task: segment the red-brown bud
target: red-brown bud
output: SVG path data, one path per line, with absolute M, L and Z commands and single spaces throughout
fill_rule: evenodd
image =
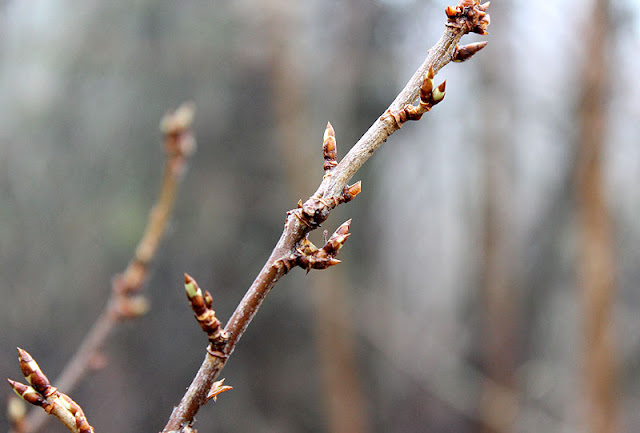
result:
M 18 396 L 24 400 L 29 403 L 37 406 L 41 406 L 45 402 L 45 398 L 41 395 L 32 387 L 10 379 L 6 379 L 14 391 Z
M 17 348 L 19 358 L 20 368 L 23 375 L 36 392 L 46 397 L 56 390 L 52 386 L 51 388 L 50 382 L 31 355 L 26 351 L 20 348 Z
M 323 155 L 325 161 L 323 167 L 325 171 L 329 170 L 337 165 L 337 146 L 335 137 L 335 133 L 334 129 L 329 121 L 324 133 L 323 140 Z
M 452 60 L 455 62 L 462 62 L 467 60 L 487 45 L 486 40 L 481 42 L 473 43 L 461 46 L 457 46 Z

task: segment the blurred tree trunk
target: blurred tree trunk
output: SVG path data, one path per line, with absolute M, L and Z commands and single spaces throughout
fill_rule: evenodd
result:
M 297 4 L 280 0 L 270 0 L 268 7 L 269 16 L 268 20 L 271 57 L 272 92 L 275 118 L 275 134 L 287 169 L 292 198 L 299 198 L 300 194 L 312 194 L 321 179 L 322 155 L 322 135 L 311 137 L 310 82 L 309 65 L 293 60 L 302 58 L 293 54 L 296 36 L 304 32 Z M 353 325 L 350 316 L 348 298 L 345 293 L 346 280 L 339 268 L 317 273 L 307 280 L 312 286 L 315 313 L 316 345 L 323 370 L 322 379 L 326 398 L 328 431 L 332 433 L 361 433 L 367 431 L 365 400 L 362 394 L 356 362 Z M 318 170 L 309 170 L 308 161 L 317 164 Z M 344 93 L 344 99 L 349 99 L 347 87 Z M 346 41 L 343 46 L 350 46 Z
M 612 306 L 615 295 L 613 245 L 610 215 L 607 208 L 603 170 L 604 135 L 606 126 L 606 108 L 608 100 L 607 42 L 609 26 L 608 15 L 608 5 L 606 0 L 595 0 L 590 21 L 585 26 L 588 37 L 582 76 L 582 92 L 578 112 L 580 128 L 578 138 L 578 163 L 576 167 L 576 184 L 578 213 L 579 249 L 577 269 L 582 299 L 585 340 L 584 355 L 586 411 L 590 430 L 595 433 L 612 433 L 618 431 L 617 414 L 616 366 Z
M 511 261 L 514 235 L 512 219 L 510 163 L 511 148 L 510 131 L 513 95 L 509 93 L 509 77 L 502 72 L 508 69 L 509 55 L 508 38 L 500 36 L 507 28 L 509 8 L 507 3 L 501 2 L 491 6 L 493 19 L 492 30 L 493 37 L 488 50 L 478 59 L 480 66 L 481 87 L 486 93 L 482 99 L 481 142 L 483 149 L 484 198 L 483 209 L 484 233 L 482 250 L 480 308 L 482 328 L 480 353 L 482 369 L 488 380 L 481 389 L 480 404 L 480 431 L 486 433 L 506 433 L 512 431 L 518 410 L 516 388 L 518 308 L 512 273 L 513 265 Z

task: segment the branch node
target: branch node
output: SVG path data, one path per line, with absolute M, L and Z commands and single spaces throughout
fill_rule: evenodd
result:
M 338 264 L 342 262 L 335 257 L 351 234 L 349 232 L 350 225 L 352 220 L 350 219 L 337 228 L 325 243 L 322 248 L 317 248 L 306 236 L 300 241 L 299 245 L 291 255 L 276 262 L 277 266 L 282 266 L 286 273 L 295 266 L 299 266 L 308 272 L 312 269 L 324 269 Z
M 215 350 L 212 346 L 213 345 L 209 345 L 206 350 L 208 354 L 212 356 L 213 357 L 225 360 L 229 357 L 229 354 L 223 352 L 219 350 Z

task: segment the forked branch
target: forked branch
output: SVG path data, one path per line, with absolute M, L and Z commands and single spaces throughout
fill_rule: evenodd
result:
M 80 406 L 65 394 L 60 392 L 50 384 L 49 380 L 29 353 L 22 349 L 18 348 L 19 362 L 22 373 L 29 385 L 8 379 L 9 384 L 18 396 L 29 403 L 42 408 L 45 412 L 54 416 L 73 433 L 94 433 L 93 427 L 89 423 Z
M 278 280 L 296 264 L 306 269 L 327 267 L 336 262 L 335 255 L 348 236 L 348 226 L 340 228 L 321 250 L 314 246 L 307 240 L 307 235 L 325 221 L 333 208 L 354 198 L 360 191 L 360 183 L 346 186 L 353 176 L 390 135 L 397 131 L 406 120 L 416 120 L 444 97 L 444 86 L 434 86 L 432 81 L 436 73 L 452 60 L 464 61 L 485 46 L 481 43 L 459 48 L 458 44 L 463 35 L 472 32 L 484 35 L 489 24 L 488 3 L 482 4 L 475 0 L 461 0 L 458 5 L 446 8 L 447 20 L 444 33 L 440 39 L 429 51 L 426 59 L 386 111 L 368 130 L 338 164 L 334 130 L 329 123 L 325 134 L 323 146 L 325 176 L 316 192 L 306 201 L 287 213 L 283 232 L 266 263 L 248 290 L 225 327 L 229 339 L 217 350 L 208 350 L 200 369 L 180 403 L 173 411 L 163 432 L 190 431 L 196 413 L 206 401 L 215 381 L 245 330 L 257 312 L 265 298 Z M 419 106 L 413 105 L 420 98 Z

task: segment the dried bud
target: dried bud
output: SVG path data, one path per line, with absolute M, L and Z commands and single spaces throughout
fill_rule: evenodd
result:
M 473 43 L 461 46 L 457 46 L 452 60 L 455 62 L 462 62 L 467 60 L 487 45 L 486 41 L 481 42 Z
M 324 133 L 323 140 L 323 155 L 325 161 L 323 167 L 325 171 L 329 170 L 337 165 L 337 148 L 335 136 L 335 132 L 329 121 Z
M 457 17 L 460 12 L 460 11 L 458 7 L 451 6 L 447 6 L 445 10 L 445 12 L 447 16 L 449 19 L 453 19 Z
M 482 35 L 487 35 L 488 33 L 487 29 L 490 24 L 490 15 L 483 13 L 485 12 L 480 12 L 483 16 L 479 19 L 477 24 L 472 30 L 472 32 Z
M 222 379 L 214 382 L 209 392 L 206 397 L 205 402 L 208 401 L 212 399 L 215 401 L 217 400 L 217 396 L 223 392 L 233 389 L 233 387 L 225 385 L 223 385 L 225 380 L 224 378 Z
M 486 12 L 489 6 L 490 2 L 479 4 L 479 0 L 461 0 L 457 6 L 450 6 L 445 9 L 448 20 L 447 26 L 463 29 L 465 34 L 471 32 L 481 34 L 487 34 L 486 30 L 490 22 L 489 16 Z

